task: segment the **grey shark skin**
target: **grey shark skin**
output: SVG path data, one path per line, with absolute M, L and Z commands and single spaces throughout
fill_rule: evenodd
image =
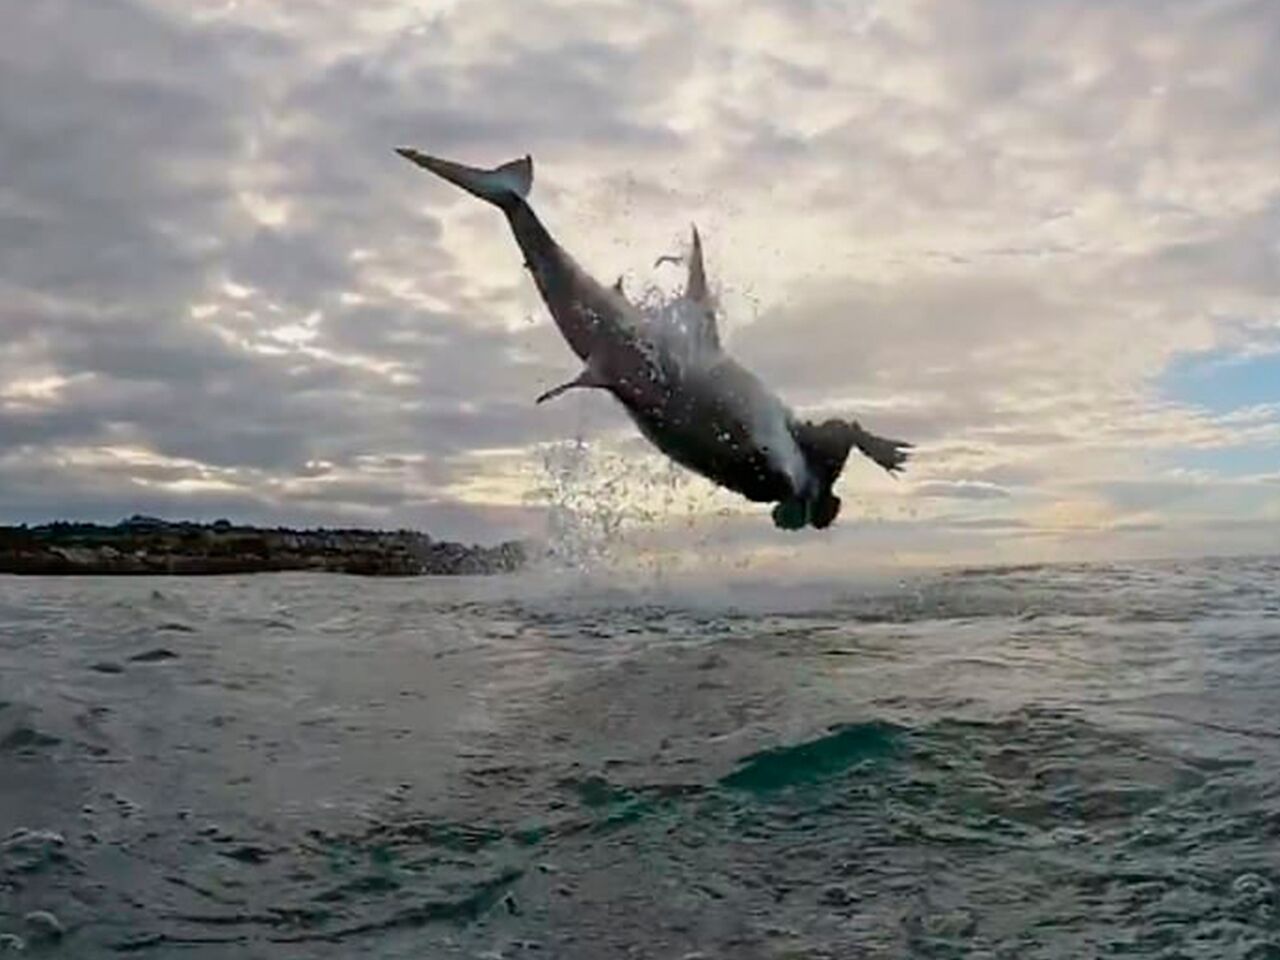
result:
M 685 290 L 675 305 L 683 321 L 678 328 L 657 326 L 624 297 L 620 281 L 609 287 L 596 282 L 551 236 L 525 200 L 532 185 L 532 159 L 528 156 L 490 170 L 469 167 L 401 147 L 398 154 L 499 208 L 505 215 L 535 283 L 564 339 L 585 365 L 578 376 L 538 397 L 539 404 L 573 388 L 603 388 L 618 399 L 646 438 L 671 459 L 754 502 L 774 502 L 774 524 L 785 529 L 827 528 L 839 514 L 841 501 L 831 490 L 854 446 L 893 475 L 903 467 L 910 444 L 874 436 L 854 421 L 831 419 L 819 424 L 799 420 L 756 376 L 725 353 L 719 341 L 714 306 L 708 289 L 699 234 L 694 227 Z

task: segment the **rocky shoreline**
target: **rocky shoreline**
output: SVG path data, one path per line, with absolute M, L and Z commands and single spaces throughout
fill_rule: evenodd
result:
M 41 575 L 202 575 L 294 571 L 315 571 L 373 576 L 469 575 L 513 572 L 523 566 L 527 557 L 524 545 L 514 540 L 490 547 L 436 540 L 423 533 L 408 530 L 324 529 L 302 530 L 240 526 L 223 519 L 211 524 L 169 521 L 136 516 L 113 526 L 58 522 L 36 526 L 0 527 L 0 574 Z

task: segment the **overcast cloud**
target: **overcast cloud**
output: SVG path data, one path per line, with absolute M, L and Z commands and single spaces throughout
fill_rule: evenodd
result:
M 870 428 L 921 444 L 908 476 L 896 482 L 859 461 L 841 483 L 847 511 L 820 548 L 834 565 L 865 550 L 914 562 L 1275 550 L 1280 543 L 1280 7 L 1269 0 L 1173 0 L 1157 5 L 1101 0 L 993 0 L 552 2 L 436 2 L 41 0 L 8 10 L 0 57 L 0 523 L 74 517 L 111 521 L 134 512 L 266 522 L 418 526 L 438 535 L 489 540 L 544 531 L 542 445 L 583 435 L 629 455 L 644 450 L 606 396 L 580 393 L 538 408 L 531 399 L 576 369 L 529 284 L 500 216 L 395 157 L 401 143 L 486 166 L 533 152 L 536 206 L 561 241 L 605 280 L 675 282 L 650 264 L 682 243 L 691 219 L 702 226 L 729 346 L 801 409 L 857 415 Z M 763 551 L 795 549 L 761 512 L 692 480 L 686 487 L 725 545 Z M 1239 376 L 1258 380 L 1246 404 L 1187 394 L 1171 371 L 1239 361 Z

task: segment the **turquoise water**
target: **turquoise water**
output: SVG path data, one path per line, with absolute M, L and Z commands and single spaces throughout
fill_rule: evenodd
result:
M 0 932 L 20 937 L 32 955 L 79 957 L 873 958 L 1280 957 L 1280 560 L 970 570 L 875 583 L 700 583 L 678 590 L 537 579 L 371 581 L 328 576 L 129 580 L 0 579 L 0 839 Z M 50 911 L 65 932 L 55 937 L 31 911 Z

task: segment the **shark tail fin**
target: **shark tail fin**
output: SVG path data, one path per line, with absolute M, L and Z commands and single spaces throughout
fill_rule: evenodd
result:
M 504 208 L 523 200 L 531 189 L 533 178 L 532 158 L 528 155 L 489 170 L 471 167 L 428 155 L 412 148 L 403 147 L 396 150 L 398 154 L 482 199 Z

